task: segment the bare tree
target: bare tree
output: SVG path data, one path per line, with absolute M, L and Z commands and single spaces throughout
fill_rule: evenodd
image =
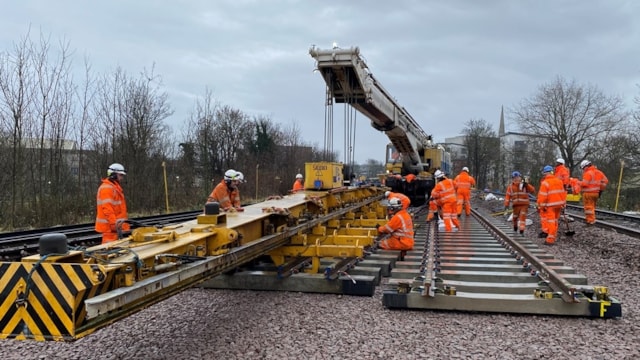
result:
M 578 84 L 574 81 L 568 82 L 563 78 L 559 76 L 553 82 L 542 85 L 534 96 L 525 100 L 513 110 L 516 122 L 523 132 L 548 138 L 557 147 L 561 157 L 565 159 L 567 166 L 572 170 L 581 160 L 593 156 L 598 150 L 603 142 L 628 128 L 627 115 L 623 110 L 623 101 L 618 97 L 604 95 L 596 86 L 586 86 Z
M 10 148 L 10 155 L 4 163 L 8 170 L 0 175 L 3 179 L 2 183 L 10 189 L 10 195 L 8 201 L 10 205 L 9 211 L 2 211 L 8 215 L 7 223 L 12 228 L 21 223 L 20 214 L 25 204 L 25 172 L 29 165 L 24 160 L 24 151 L 25 123 L 30 117 L 33 81 L 33 73 L 29 65 L 30 57 L 29 45 L 30 40 L 27 34 L 20 42 L 14 46 L 13 51 L 1 54 L 0 63 L 0 89 L 2 97 L 0 101 L 0 116 L 3 131 L 10 140 L 6 143 Z
M 463 130 L 465 137 L 464 145 L 468 148 L 468 158 L 471 172 L 477 182 L 478 186 L 482 188 L 488 186 L 494 188 L 501 186 L 500 175 L 497 170 L 498 170 L 500 148 L 499 139 L 489 123 L 482 119 L 476 120 L 472 119 L 467 121 Z

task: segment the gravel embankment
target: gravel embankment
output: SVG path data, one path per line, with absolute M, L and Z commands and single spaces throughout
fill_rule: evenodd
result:
M 314 294 L 191 289 L 115 323 L 73 343 L 0 340 L 0 359 L 317 359 L 640 359 L 640 310 L 638 298 L 640 291 L 640 241 L 621 235 L 573 223 L 576 234 L 572 238 L 560 237 L 557 245 L 547 250 L 589 278 L 590 283 L 609 286 L 613 294 L 623 302 L 623 318 L 614 320 L 516 315 L 399 310 L 388 310 L 382 306 L 380 288 L 372 298 Z M 534 223 L 525 233 L 537 241 L 538 219 L 534 214 Z

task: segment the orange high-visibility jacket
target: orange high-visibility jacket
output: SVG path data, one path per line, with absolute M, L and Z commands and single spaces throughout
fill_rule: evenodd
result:
M 453 180 L 449 179 L 445 179 L 438 182 L 437 183 L 431 193 L 431 197 L 435 200 L 437 205 L 441 206 L 446 203 L 456 203 L 457 200 L 455 188 Z
M 296 192 L 304 190 L 304 185 L 302 180 L 298 179 L 296 179 L 294 183 L 292 188 L 292 192 Z
M 538 193 L 537 200 L 537 205 L 540 207 L 547 207 L 564 206 L 566 203 L 566 192 L 563 184 L 561 180 L 555 176 L 551 174 L 546 174 L 543 178 L 541 182 L 540 189 Z
M 530 199 L 528 194 L 532 194 L 535 192 L 535 188 L 531 184 L 527 183 L 525 187 L 523 182 L 517 182 L 513 181 L 507 188 L 504 203 L 504 207 L 509 206 L 509 203 L 512 202 L 513 206 L 524 205 L 528 206 L 530 203 Z
M 411 216 L 405 209 L 401 209 L 384 225 L 383 225 L 378 228 L 378 232 L 383 233 L 389 233 L 393 237 L 397 238 L 401 243 L 407 246 L 413 247 L 414 243 L 414 230 Z
M 584 170 L 581 185 L 581 189 L 583 193 L 598 193 L 604 190 L 608 184 L 608 180 L 604 173 L 595 167 L 596 166 L 591 165 Z
M 224 179 L 213 189 L 213 190 L 206 201 L 210 202 L 214 201 L 219 203 L 221 209 L 228 209 L 232 207 L 236 207 L 237 208 L 241 207 L 239 193 L 238 189 L 232 189 L 228 187 Z
M 569 186 L 570 184 L 570 173 L 568 169 L 565 165 L 561 164 L 557 164 L 554 170 L 554 175 L 560 179 L 565 187 L 565 188 Z
M 406 175 L 405 178 L 406 182 L 409 183 L 413 182 L 416 178 L 417 178 L 415 174 L 409 173 L 411 174 Z
M 123 190 L 119 182 L 104 178 L 98 189 L 96 200 L 97 200 L 97 210 L 95 226 L 95 230 L 100 233 L 116 233 L 116 222 L 119 220 L 126 220 L 128 217 L 127 212 L 127 208 Z M 123 222 L 121 231 L 130 231 L 130 225 Z
M 466 171 L 463 171 L 455 177 L 454 182 L 455 186 L 457 190 L 469 190 L 473 187 L 474 187 L 476 183 L 474 178 L 467 173 Z
M 410 205 L 410 198 L 405 195 L 401 193 L 394 192 L 390 192 L 389 197 L 388 195 L 388 200 L 392 200 L 390 199 L 395 198 L 399 199 L 402 205 L 402 209 L 406 210 Z

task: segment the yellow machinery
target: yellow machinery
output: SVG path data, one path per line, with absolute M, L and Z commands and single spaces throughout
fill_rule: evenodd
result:
M 344 186 L 343 171 L 343 164 L 332 162 L 313 162 L 305 164 L 305 183 L 304 185 L 305 189 L 314 190 L 326 190 L 339 188 Z
M 41 237 L 40 255 L 24 257 L 20 262 L 0 262 L 0 338 L 73 341 L 99 328 L 194 285 L 268 254 L 276 265 L 290 263 L 302 257 L 310 260 L 304 271 L 313 273 L 318 272 L 321 257 L 360 258 L 365 255 L 365 249 L 373 244 L 375 224 L 384 222 L 385 209 L 381 207 L 382 190 L 372 187 L 334 189 L 323 192 L 308 191 L 248 206 L 240 213 L 220 213 L 216 203 L 208 204 L 204 212 L 194 220 L 161 228 L 147 227 L 134 229 L 131 235 L 116 242 L 77 250 L 66 248 L 66 237 L 62 234 L 49 234 L 46 244 Z

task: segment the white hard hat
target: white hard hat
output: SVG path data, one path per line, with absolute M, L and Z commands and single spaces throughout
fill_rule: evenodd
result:
M 564 165 L 565 164 L 565 160 L 561 158 L 558 158 L 556 161 L 556 163 L 559 163 Z
M 465 166 L 465 167 L 462 168 L 462 172 L 463 171 L 469 172 L 469 168 Z
M 239 182 L 244 183 L 245 181 L 244 176 L 242 172 L 238 172 L 237 171 L 236 176 L 234 180 L 238 180 Z
M 580 168 L 583 169 L 588 166 L 592 164 L 591 163 L 589 160 L 583 160 L 580 164 Z
M 391 193 L 390 191 L 385 191 L 384 195 L 386 199 L 387 198 L 388 198 Z
M 296 177 L 296 179 L 303 179 L 303 175 L 301 174 L 297 174 Z
M 224 175 L 224 180 L 229 180 L 227 181 L 233 180 L 237 180 L 236 178 L 238 174 L 235 170 L 231 169 L 230 169 L 226 171 Z
M 445 174 L 444 172 L 440 170 L 436 170 L 434 174 L 435 178 L 438 179 L 442 178 L 446 175 Z
M 402 204 L 400 200 L 400 199 L 393 197 L 395 198 L 390 199 L 388 205 L 388 207 L 389 209 L 398 210 L 402 208 Z
M 107 176 L 110 176 L 115 173 L 115 174 L 119 174 L 126 175 L 126 172 L 124 166 L 118 163 L 114 163 L 110 165 L 107 171 Z

